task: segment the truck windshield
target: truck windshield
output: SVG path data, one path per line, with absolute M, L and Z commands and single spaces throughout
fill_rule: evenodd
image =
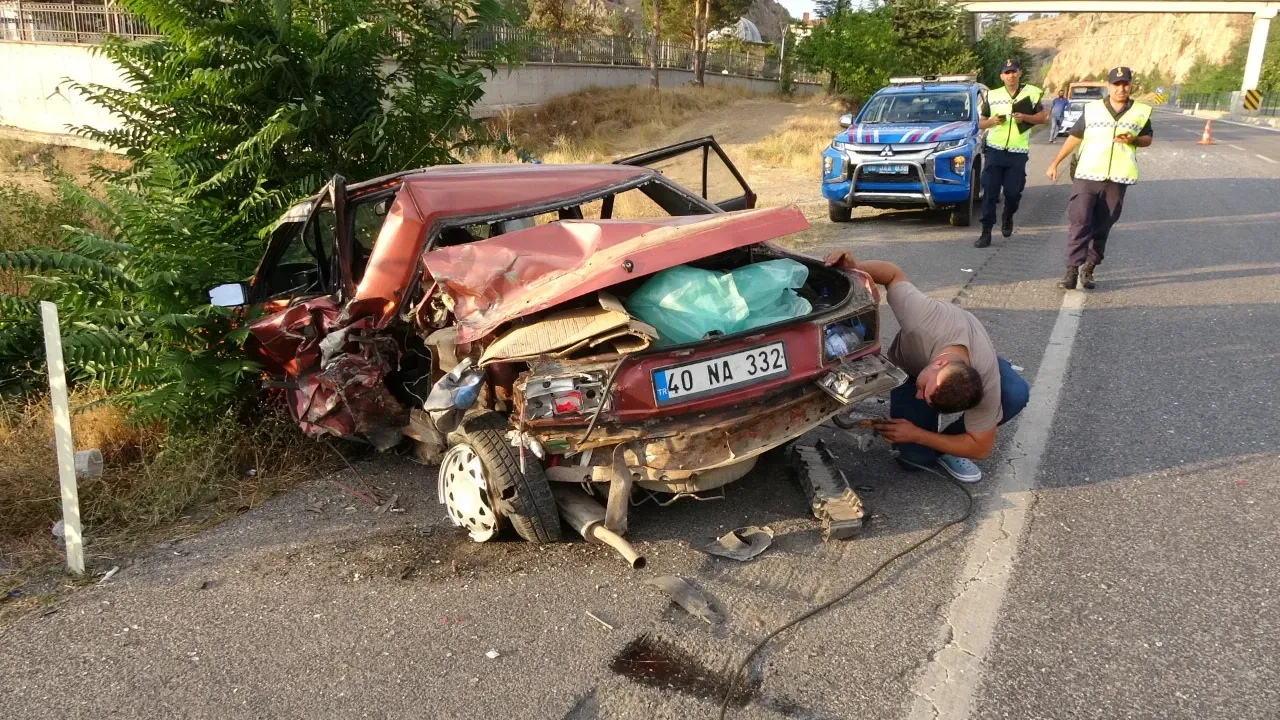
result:
M 916 94 L 896 93 L 876 96 L 868 104 L 859 117 L 859 123 L 928 123 L 966 121 L 970 119 L 971 110 L 969 94 L 965 92 L 924 92 Z
M 1086 87 L 1072 87 L 1070 90 L 1070 100 L 1085 100 L 1102 99 L 1106 93 L 1106 88 L 1099 86 L 1090 86 Z

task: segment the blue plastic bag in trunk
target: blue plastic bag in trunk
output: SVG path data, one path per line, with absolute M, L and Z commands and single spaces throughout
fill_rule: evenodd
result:
M 627 299 L 625 306 L 629 313 L 658 330 L 659 339 L 655 345 L 672 345 L 700 340 L 710 333 L 731 334 L 803 316 L 813 311 L 810 303 L 796 294 L 795 289 L 802 287 L 807 278 L 808 268 L 801 263 L 787 258 L 752 264 L 726 272 L 704 270 L 684 265 L 673 267 L 655 274 Z

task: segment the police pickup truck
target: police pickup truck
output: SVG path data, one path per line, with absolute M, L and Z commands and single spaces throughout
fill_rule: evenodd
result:
M 972 75 L 891 78 L 890 85 L 876 92 L 862 107 L 856 118 L 846 114 L 840 118 L 841 130 L 822 154 L 822 193 L 829 203 L 829 218 L 834 222 L 849 222 L 853 208 L 860 206 L 884 208 L 926 207 L 932 209 L 950 209 L 950 222 L 957 226 L 969 226 L 979 202 L 983 131 L 978 128 L 978 117 L 988 89 Z

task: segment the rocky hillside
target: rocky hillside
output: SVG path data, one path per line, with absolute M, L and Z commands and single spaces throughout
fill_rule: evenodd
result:
M 1056 88 L 1080 77 L 1087 76 L 1117 65 L 1128 65 L 1137 73 L 1148 75 L 1160 74 L 1176 83 L 1183 79 L 1199 55 L 1205 55 L 1212 63 L 1222 63 L 1236 43 L 1247 43 L 1250 21 L 1247 15 L 1098 14 L 1082 13 L 1028 21 L 1014 26 L 1013 35 L 1027 39 L 1028 49 L 1037 59 L 1037 77 L 1046 86 Z

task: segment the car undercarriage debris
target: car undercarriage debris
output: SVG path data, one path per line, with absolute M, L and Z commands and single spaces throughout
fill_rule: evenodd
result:
M 865 513 L 860 499 L 851 488 L 844 474 L 835 464 L 835 457 L 820 439 L 815 445 L 797 445 L 793 448 L 792 461 L 798 480 L 809 501 L 813 514 L 821 523 L 824 540 L 845 539 L 852 537 L 861 529 Z

